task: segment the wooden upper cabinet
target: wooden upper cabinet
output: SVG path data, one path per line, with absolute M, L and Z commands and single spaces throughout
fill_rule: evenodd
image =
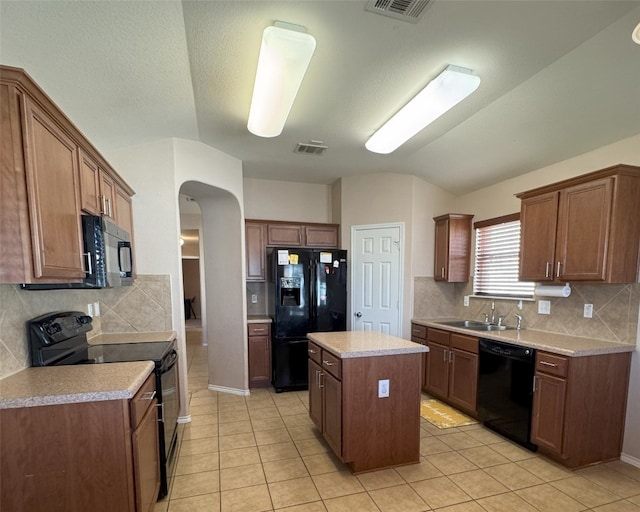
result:
M 521 230 L 520 279 L 531 281 L 581 281 L 616 283 L 636 282 L 638 270 L 638 248 L 640 240 L 640 167 L 619 165 L 517 195 L 521 198 Z
M 246 277 L 247 281 L 264 281 L 266 276 L 265 270 L 266 250 L 266 224 L 247 221 L 245 223 L 245 245 L 246 267 Z
M 434 266 L 434 277 L 435 281 L 458 282 L 465 282 L 469 280 L 470 263 L 472 219 L 474 215 L 460 214 L 447 214 L 435 218 L 435 243 Z
M 304 245 L 304 233 L 303 226 L 296 224 L 268 224 L 267 229 L 267 245 L 273 246 L 290 247 L 299 247 Z
M 100 177 L 101 203 L 102 214 L 115 222 L 116 218 L 115 212 L 116 200 L 116 181 L 107 173 L 101 170 Z
M 77 159 L 77 144 L 63 132 L 49 115 L 24 95 L 23 102 L 25 149 L 25 166 L 30 219 L 32 228 L 31 238 L 33 255 L 33 274 L 35 278 L 55 278 L 68 279 L 83 278 L 85 274 L 82 256 L 83 251 L 81 229 L 79 219 L 80 207 Z
M 133 242 L 133 226 L 132 203 L 130 194 L 120 186 L 116 186 L 115 190 L 114 217 L 116 224 L 130 234 L 131 239 Z
M 118 187 L 129 197 L 134 193 L 64 114 L 22 69 L 0 65 L 0 146 L 2 157 L 0 161 L 0 262 L 0 283 L 66 283 L 79 282 L 85 275 L 84 267 L 81 212 L 98 215 L 103 212 L 101 198 L 106 188 L 111 187 L 113 195 L 110 211 L 115 212 Z M 128 212 L 123 209 L 122 222 L 131 225 L 130 207 Z
M 304 226 L 305 242 L 305 246 L 316 248 L 339 248 L 339 225 L 327 225 L 323 226 L 313 225 Z

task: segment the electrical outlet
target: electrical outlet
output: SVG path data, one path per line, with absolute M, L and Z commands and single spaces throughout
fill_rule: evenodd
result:
M 541 314 L 545 314 L 549 315 L 550 313 L 550 301 L 546 300 L 539 300 L 538 303 L 538 313 Z
M 99 317 L 100 315 L 100 307 L 99 302 L 95 302 L 94 305 L 94 315 L 95 317 Z
M 584 315 L 583 313 L 584 318 L 592 318 L 593 314 L 593 304 L 584 304 Z
M 93 304 L 87 304 L 87 312 L 88 316 L 94 317 L 94 313 Z
M 251 302 L 252 304 L 256 304 L 258 301 L 258 299 L 257 294 L 252 294 L 251 297 Z
M 379 380 L 378 383 L 378 398 L 382 398 L 389 397 L 389 379 L 385 379 L 383 380 Z
M 468 296 L 464 296 L 464 307 L 469 307 L 469 296 L 467 295 Z

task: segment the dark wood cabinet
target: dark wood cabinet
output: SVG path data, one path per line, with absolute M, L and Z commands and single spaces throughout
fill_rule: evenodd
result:
M 333 224 L 290 223 L 277 221 L 259 220 L 246 220 L 245 221 L 245 241 L 246 281 L 261 282 L 266 281 L 266 253 L 267 247 L 298 247 L 302 248 L 333 249 L 339 248 L 339 225 Z
M 245 223 L 245 245 L 246 267 L 246 281 L 265 281 L 266 275 L 265 269 L 266 251 L 266 225 L 262 223 L 258 223 L 247 221 Z
M 111 400 L 28 407 L 0 410 L 0 445 L 2 449 L 0 460 L 0 510 L 19 512 L 85 512 L 89 510 L 97 512 L 152 512 L 157 499 L 160 483 L 157 401 L 155 397 L 155 374 L 152 373 L 133 398 L 126 400 Z
M 119 187 L 130 198 L 133 192 L 69 120 L 23 70 L 0 65 L 0 113 L 2 158 L 0 172 L 0 235 L 3 244 L 0 250 L 0 283 L 69 283 L 81 281 L 85 276 L 81 215 L 82 211 L 96 215 L 101 214 L 101 200 L 104 177 L 108 174 L 114 197 Z M 131 210 L 123 217 L 131 225 Z M 115 200 L 109 210 L 114 212 Z
M 541 452 L 572 468 L 582 467 L 593 463 L 619 459 L 621 451 L 624 428 L 631 353 L 623 353 L 573 357 L 539 351 L 536 355 L 535 379 L 531 431 L 531 441 L 539 446 Z
M 248 324 L 248 347 L 249 369 L 249 387 L 253 388 L 269 386 L 271 381 L 271 347 L 270 324 L 266 322 L 262 323 L 252 323 Z
M 312 420 L 336 455 L 356 473 L 419 461 L 419 418 L 421 354 L 401 354 L 397 355 L 347 358 L 341 359 L 312 342 L 309 343 L 309 413 Z M 390 397 L 378 398 L 377 383 L 379 379 L 390 380 Z
M 576 281 L 618 283 L 636 282 L 638 269 L 638 250 L 640 236 L 640 167 L 618 165 L 517 195 L 521 200 L 521 232 L 520 279 L 539 282 L 550 281 Z
M 427 346 L 427 327 L 417 324 L 413 323 L 411 325 L 411 341 L 423 345 Z M 422 353 L 422 368 L 421 387 L 426 390 L 427 364 L 427 357 L 428 353 Z
M 435 218 L 434 280 L 449 282 L 464 282 L 469 281 L 471 245 L 472 215 L 462 214 L 447 214 Z
M 478 338 L 438 329 L 427 328 L 427 344 L 430 350 L 427 354 L 426 363 L 425 390 L 429 393 L 473 415 L 477 414 L 477 391 L 479 370 L 478 345 Z

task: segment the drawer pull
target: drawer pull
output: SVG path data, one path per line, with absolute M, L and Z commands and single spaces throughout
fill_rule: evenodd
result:
M 557 367 L 558 365 L 554 363 L 552 363 L 545 361 L 540 361 L 538 362 L 542 365 L 553 367 Z
M 314 354 L 318 353 L 318 350 L 308 349 L 308 353 L 310 354 Z
M 263 332 L 266 330 L 263 328 L 254 328 L 253 331 L 255 333 L 259 332 Z
M 142 396 L 141 398 L 144 400 L 148 400 L 150 401 L 154 399 L 156 395 L 156 391 L 155 390 L 153 391 L 145 392 Z
M 323 360 L 323 364 L 326 366 L 332 366 L 335 364 L 327 360 Z

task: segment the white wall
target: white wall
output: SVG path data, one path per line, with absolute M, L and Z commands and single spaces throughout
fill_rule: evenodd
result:
M 312 184 L 244 178 L 244 208 L 246 219 L 258 219 L 309 222 L 328 223 L 332 222 L 331 217 L 331 185 Z
M 452 207 L 462 213 L 475 213 L 474 221 L 482 220 L 520 211 L 520 202 L 514 194 L 621 163 L 640 166 L 640 134 L 601 148 L 503 182 L 453 199 Z M 632 372 L 627 403 L 627 418 L 623 454 L 634 459 L 640 465 L 640 348 L 633 353 Z
M 219 243 L 232 245 L 235 256 L 244 252 L 244 232 L 238 219 L 242 219 L 242 169 L 240 161 L 199 142 L 176 139 L 167 139 L 160 141 L 114 151 L 106 156 L 123 177 L 137 192 L 133 199 L 133 209 L 137 268 L 139 273 L 169 274 L 171 281 L 171 291 L 173 307 L 173 326 L 177 333 L 178 350 L 181 354 L 180 367 L 181 417 L 188 418 L 186 347 L 185 343 L 181 261 L 179 242 L 180 228 L 178 195 L 182 184 L 190 180 L 199 181 L 212 190 L 219 191 L 232 203 L 231 197 L 236 201 L 235 211 L 230 214 L 231 224 L 235 226 L 236 236 Z M 237 300 L 229 300 L 230 307 L 234 307 L 234 311 L 205 311 L 209 322 L 214 324 L 217 317 L 222 324 L 227 313 L 232 317 L 229 333 L 236 345 L 243 348 L 242 355 L 229 362 L 230 366 L 242 376 L 241 380 L 246 381 L 246 335 L 244 325 L 244 286 L 241 281 L 237 289 L 231 290 Z M 235 257 L 233 261 L 225 263 L 232 265 L 228 273 L 244 278 L 244 258 Z M 211 294 L 212 290 L 204 290 L 201 306 L 205 309 L 205 297 Z M 238 327 L 237 318 L 242 318 L 242 326 Z M 238 381 L 234 380 L 229 387 L 234 387 Z

